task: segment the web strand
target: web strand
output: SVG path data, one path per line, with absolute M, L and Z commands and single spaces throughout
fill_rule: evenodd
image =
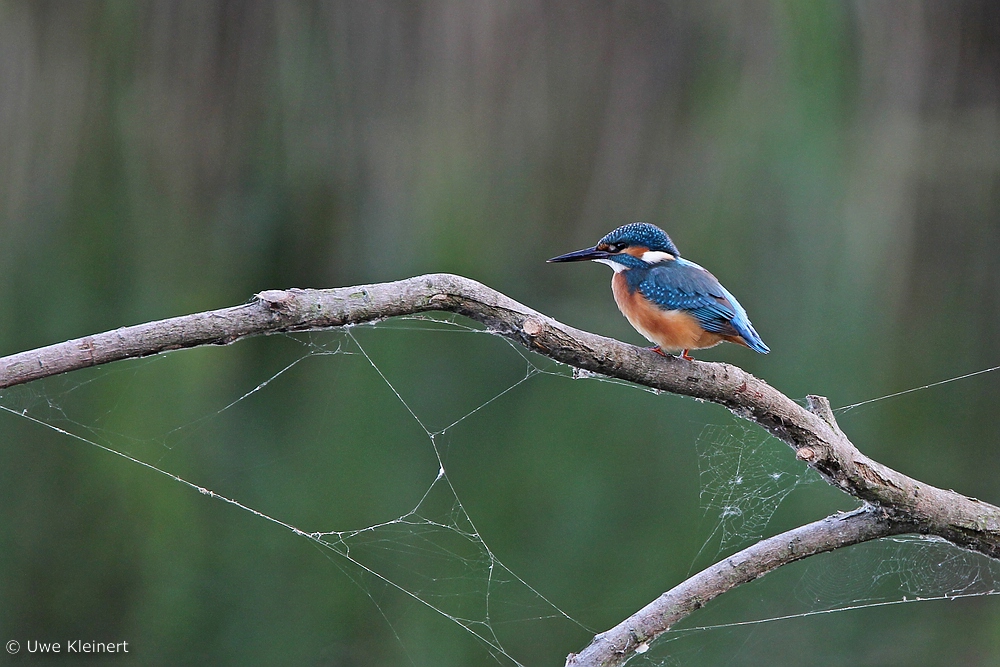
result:
M 951 601 L 999 595 L 1000 591 L 989 590 L 981 592 L 923 597 L 909 597 L 905 596 L 899 599 L 876 601 L 816 610 L 792 614 L 768 617 L 757 619 L 683 628 L 669 631 L 674 635 L 682 635 L 713 630 L 759 625 L 781 621 L 785 621 L 838 613 L 921 602 Z
M 855 408 L 884 400 L 943 385 L 999 370 L 1000 366 L 996 366 L 988 368 L 940 381 L 912 388 L 848 405 L 840 407 L 834 409 L 835 412 L 846 412 Z

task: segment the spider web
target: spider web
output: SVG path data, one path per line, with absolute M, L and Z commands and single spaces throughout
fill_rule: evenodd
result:
M 544 589 L 513 572 L 487 543 L 452 480 L 448 458 L 451 433 L 540 377 L 598 381 L 656 393 L 660 392 L 567 367 L 529 353 L 494 333 L 464 324 L 455 318 L 411 317 L 327 333 L 281 336 L 300 349 L 291 360 L 220 407 L 152 438 L 125 433 L 114 424 L 115 408 L 81 419 L 65 410 L 73 397 L 118 374 L 127 374 L 132 382 L 142 382 L 144 370 L 162 363 L 166 355 L 107 367 L 83 381 L 67 376 L 7 390 L 0 394 L 1 410 L 121 458 L 287 530 L 314 545 L 371 599 L 412 664 L 423 662 L 423 656 L 411 654 L 385 599 L 391 592 L 435 613 L 474 637 L 496 663 L 520 665 L 527 659 L 510 646 L 523 624 L 559 623 L 589 635 L 596 632 L 545 594 Z M 188 450 L 210 441 L 216 424 L 303 365 L 346 358 L 362 360 L 403 408 L 431 450 L 425 490 L 405 513 L 353 529 L 314 529 L 265 509 L 254 499 L 239 498 L 197 482 L 198 472 L 173 468 L 175 451 Z M 730 658 L 740 653 L 745 632 L 797 619 L 926 600 L 947 600 L 995 595 L 1000 574 L 993 561 L 928 538 L 898 538 L 870 543 L 809 559 L 807 568 L 782 568 L 798 572 L 787 607 L 802 610 L 748 618 L 745 604 L 730 620 L 723 605 L 716 623 L 709 614 L 696 614 L 697 625 L 674 629 L 652 649 L 637 657 L 638 664 L 714 664 L 713 649 L 728 646 Z M 776 512 L 792 494 L 819 481 L 817 473 L 798 464 L 786 446 L 763 431 L 734 420 L 724 424 L 705 424 L 696 442 L 705 539 L 691 562 L 699 568 L 767 534 Z M 418 404 L 427 399 L 401 390 L 385 365 L 355 333 L 359 331 L 484 336 L 501 342 L 523 372 L 457 416 L 433 422 Z M 994 370 L 999 366 L 843 407 L 841 411 Z M 709 632 L 736 638 L 731 643 L 703 640 Z M 738 601 L 741 588 L 723 597 Z
M 692 570 L 703 561 L 703 556 L 710 556 L 704 566 L 716 561 L 721 553 L 730 552 L 762 538 L 774 515 L 789 495 L 804 485 L 822 481 L 818 473 L 797 463 L 786 445 L 760 429 L 734 422 L 729 424 L 707 424 L 696 442 L 699 469 L 701 505 L 704 513 L 703 520 L 712 522 L 712 527 L 703 545 L 695 557 Z
M 64 375 L 47 382 L 15 387 L 0 394 L 0 409 L 167 477 L 202 494 L 238 508 L 311 542 L 372 600 L 406 654 L 406 648 L 384 601 L 389 590 L 439 614 L 476 638 L 497 663 L 522 665 L 507 647 L 502 631 L 523 622 L 563 622 L 588 634 L 595 632 L 571 616 L 505 565 L 484 540 L 451 482 L 446 465 L 448 438 L 452 431 L 538 375 L 573 377 L 572 371 L 525 352 L 510 342 L 505 346 L 521 360 L 523 375 L 464 413 L 434 426 L 413 407 L 413 399 L 405 397 L 350 327 L 334 333 L 290 334 L 281 337 L 301 347 L 301 353 L 270 376 L 221 407 L 152 439 L 130 435 L 109 425 L 117 404 L 89 423 L 79 419 L 64 408 L 74 397 L 115 375 L 129 374 L 133 382 L 142 377 L 142 370 L 163 363 L 166 355 L 105 368 L 83 382 Z M 418 426 L 433 453 L 434 466 L 427 468 L 429 483 L 412 508 L 401 515 L 357 529 L 307 529 L 247 502 L 194 481 L 197 475 L 173 473 L 168 467 L 176 452 L 203 444 L 206 433 L 226 414 L 272 386 L 296 368 L 323 358 L 362 358 Z M 483 335 L 500 341 L 488 332 L 447 319 L 411 317 L 359 328 L 368 331 L 410 331 Z M 421 659 L 412 655 L 414 665 Z

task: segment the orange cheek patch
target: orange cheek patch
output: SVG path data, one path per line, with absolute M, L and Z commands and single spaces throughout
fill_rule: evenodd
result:
M 649 248 L 641 246 L 630 246 L 625 249 L 624 252 L 633 256 L 641 259 L 644 253 L 649 252 Z

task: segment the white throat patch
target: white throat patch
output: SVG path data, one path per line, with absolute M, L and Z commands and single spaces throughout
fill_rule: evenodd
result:
M 613 260 L 609 258 L 602 258 L 591 260 L 600 263 L 605 264 L 609 266 L 613 269 L 615 273 L 619 273 L 627 269 L 628 267 Z

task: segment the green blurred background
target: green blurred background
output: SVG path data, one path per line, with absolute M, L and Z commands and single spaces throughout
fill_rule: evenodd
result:
M 613 306 L 606 267 L 545 265 L 545 258 L 591 244 L 618 224 L 645 219 L 667 229 L 686 256 L 708 267 L 738 296 L 773 353 L 765 357 L 728 345 L 698 355 L 739 364 L 795 398 L 818 392 L 842 406 L 1000 364 L 1000 6 L 992 2 L 16 2 L 0 0 L 0 355 L 116 327 L 240 303 L 265 288 L 349 286 L 447 270 L 469 276 L 574 326 L 644 345 Z M 552 665 L 703 565 L 748 542 L 856 504 L 823 483 L 799 483 L 766 526 L 719 545 L 719 506 L 703 508 L 719 444 L 791 479 L 803 473 L 785 446 L 743 429 L 721 408 L 593 380 L 574 381 L 553 365 L 520 354 L 501 340 L 452 326 L 403 321 L 341 332 L 259 339 L 94 369 L 0 393 L 0 515 L 0 640 L 129 640 L 134 664 L 493 665 Z M 987 598 L 907 604 L 670 636 L 642 659 L 657 665 L 1000 665 L 1000 602 Z M 846 411 L 840 423 L 864 452 L 921 480 L 998 503 L 1000 374 L 992 373 Z M 874 601 L 994 588 L 991 564 L 946 546 L 893 543 L 861 547 L 787 568 L 711 604 L 687 626 L 766 618 Z M 351 531 L 403 518 L 426 496 L 416 516 L 346 539 L 353 560 L 93 445 L 115 449 L 306 531 Z M 436 432 L 524 378 L 530 363 L 545 369 L 431 441 L 406 408 Z M 735 507 L 767 517 L 781 496 L 761 486 Z M 448 473 L 437 483 L 436 446 Z M 42 664 L 23 650 L 11 663 Z M 238 399 L 294 362 L 262 390 Z M 472 634 L 501 643 L 507 657 Z

